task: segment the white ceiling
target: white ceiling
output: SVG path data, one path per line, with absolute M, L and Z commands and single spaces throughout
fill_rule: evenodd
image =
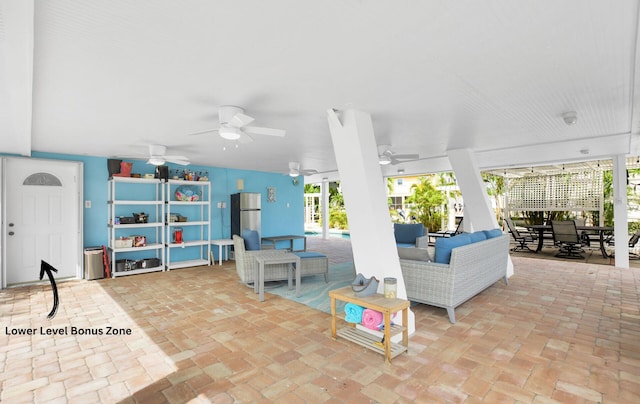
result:
M 394 175 L 400 167 L 408 174 L 450 169 L 446 150 L 461 148 L 475 149 L 481 168 L 525 166 L 535 163 L 592 159 L 619 153 L 638 154 L 636 139 L 640 122 L 637 109 L 638 0 L 624 0 L 364 1 L 348 0 L 310 1 L 110 0 L 0 0 L 0 152 L 24 154 L 33 151 L 111 156 L 145 153 L 147 143 L 169 145 L 169 154 L 185 154 L 194 164 L 286 173 L 289 160 L 322 172 L 337 170 L 326 117 L 328 108 L 354 108 L 371 113 L 378 144 L 389 144 L 397 153 L 420 153 L 420 161 L 382 167 L 385 175 Z M 254 142 L 237 146 L 213 133 L 191 137 L 186 134 L 218 127 L 217 107 L 227 104 L 243 106 L 255 125 L 286 129 L 285 138 L 254 136 Z M 560 116 L 567 111 L 578 111 L 578 123 L 568 127 Z

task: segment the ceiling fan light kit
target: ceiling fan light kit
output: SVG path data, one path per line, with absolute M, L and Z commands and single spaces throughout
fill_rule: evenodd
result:
M 229 140 L 237 140 L 241 137 L 242 133 L 238 128 L 224 126 L 219 129 L 219 133 L 222 138 Z
M 156 166 L 163 165 L 165 162 L 165 160 L 161 158 L 157 157 L 150 157 L 148 161 L 149 164 L 156 165 Z

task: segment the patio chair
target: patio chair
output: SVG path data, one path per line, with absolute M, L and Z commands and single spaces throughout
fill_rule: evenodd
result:
M 640 240 L 640 230 L 638 230 L 631 235 L 628 241 L 629 253 L 629 259 L 640 259 L 640 255 L 636 252 L 634 250 L 636 246 Z M 607 243 L 608 246 L 615 246 L 615 239 L 612 237 Z M 613 258 L 615 257 L 615 250 L 612 250 L 608 255 Z
M 456 229 L 453 231 L 448 230 L 442 231 L 437 231 L 436 233 L 432 233 L 430 234 L 436 237 L 451 237 L 459 234 L 463 232 L 463 217 L 458 223 Z
M 247 250 L 245 244 L 245 240 L 241 237 L 237 235 L 233 235 L 234 249 L 234 254 L 236 270 L 241 281 L 246 284 L 254 284 L 256 277 L 256 271 L 259 265 L 255 257 L 271 257 L 286 254 L 287 250 Z M 264 282 L 271 281 L 287 280 L 290 268 L 290 264 L 271 264 L 266 267 L 264 273 Z
M 560 221 L 556 220 L 552 220 L 551 223 L 554 241 L 555 244 L 559 247 L 559 251 L 556 255 L 556 257 L 575 259 L 584 258 L 581 253 L 582 251 L 582 243 L 575 224 L 573 220 Z
M 523 231 L 518 230 L 511 218 L 504 218 L 505 222 L 507 225 L 509 231 L 512 235 L 517 244 L 514 248 L 511 249 L 512 252 L 523 251 L 536 252 L 528 247 L 527 243 L 533 243 L 537 240 L 537 236 L 535 234 Z

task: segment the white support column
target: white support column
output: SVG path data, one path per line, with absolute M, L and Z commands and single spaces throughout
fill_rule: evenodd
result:
M 628 269 L 629 265 L 628 230 L 627 195 L 627 177 L 626 160 L 625 155 L 617 155 L 613 157 L 613 182 L 614 204 L 614 227 L 615 249 L 615 266 Z
M 330 219 L 329 210 L 329 188 L 330 184 L 326 178 L 323 178 L 321 185 L 321 209 L 322 231 L 322 238 L 326 240 L 329 235 L 329 223 Z
M 463 222 L 465 231 L 489 230 L 498 227 L 496 218 L 484 183 L 482 179 L 474 153 L 469 149 L 457 149 L 448 151 L 448 155 L 464 200 L 464 220 Z M 509 256 L 507 272 L 507 276 L 513 275 L 513 264 Z
M 337 114 L 334 110 L 328 110 L 328 120 L 341 181 L 341 186 L 347 212 L 353 254 L 356 271 L 368 277 L 374 276 L 381 282 L 378 292 L 382 292 L 384 277 L 393 277 L 397 279 L 397 297 L 403 299 L 407 298 L 406 291 L 393 231 L 393 226 L 387 205 L 386 188 L 378 160 L 378 153 L 370 114 L 350 109 Z M 413 313 L 409 309 L 409 332 L 413 333 L 415 326 Z
M 357 270 L 367 276 L 376 276 L 380 281 L 385 277 L 394 277 L 398 279 L 398 296 L 406 299 L 406 295 L 393 231 L 393 226 L 386 201 L 386 190 L 378 160 L 378 154 L 370 115 L 361 111 L 349 110 L 342 112 L 340 117 L 331 109 L 329 115 L 329 123 L 338 167 L 348 220 L 355 266 Z

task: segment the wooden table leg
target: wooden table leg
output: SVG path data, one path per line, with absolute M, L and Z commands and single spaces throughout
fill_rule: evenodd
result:
M 387 363 L 391 363 L 391 320 L 390 322 L 391 313 L 387 310 L 384 314 L 384 340 L 385 356 Z
M 408 328 L 408 308 L 406 308 L 402 310 L 402 324 L 404 329 L 403 332 L 403 342 L 402 340 L 403 346 L 405 346 L 408 350 L 408 336 L 409 332 Z
M 332 336 L 335 340 L 337 334 L 336 331 L 336 299 L 332 297 L 330 297 L 331 309 L 332 318 L 331 329 Z

